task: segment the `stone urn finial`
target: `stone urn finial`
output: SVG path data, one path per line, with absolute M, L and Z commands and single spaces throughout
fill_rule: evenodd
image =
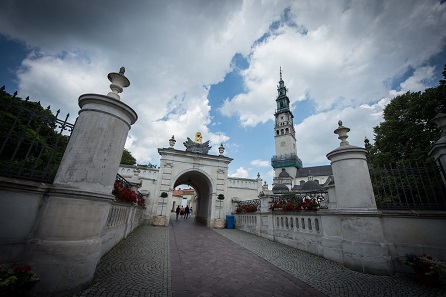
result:
M 108 74 L 108 78 L 111 83 L 109 88 L 113 91 L 106 95 L 115 99 L 120 100 L 120 98 L 119 93 L 123 93 L 123 88 L 127 87 L 130 85 L 130 81 L 124 76 L 125 71 L 125 67 L 121 67 L 119 73 L 115 73 L 113 72 Z
M 169 144 L 170 148 L 173 148 L 176 142 L 175 138 L 174 140 L 174 136 L 173 134 L 170 140 L 169 138 Z
M 225 148 L 224 149 L 222 142 L 220 146 L 218 149 L 220 156 L 222 156 L 224 154 Z
M 339 135 L 338 138 L 339 139 L 341 140 L 340 146 L 344 146 L 349 145 L 349 142 L 345 140 L 349 137 L 348 136 L 347 134 L 350 130 L 350 129 L 341 125 L 343 124 L 341 120 L 338 121 L 338 126 L 339 126 L 334 132 L 334 133 Z
M 435 123 L 438 127 L 438 128 L 442 130 L 441 138 L 439 139 L 446 139 L 446 114 L 442 113 L 438 113 L 434 118 L 429 121 Z

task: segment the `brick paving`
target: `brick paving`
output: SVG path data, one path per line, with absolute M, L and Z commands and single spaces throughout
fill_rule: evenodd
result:
M 103 257 L 97 267 L 94 278 L 90 287 L 75 296 L 159 296 L 163 297 L 172 296 L 171 287 L 170 265 L 169 256 L 169 239 L 168 228 L 149 226 L 141 226 L 133 231 L 126 239 L 122 241 Z
M 174 219 L 171 224 L 170 231 L 170 245 L 172 277 L 172 290 L 173 296 L 251 296 L 255 297 L 262 296 L 326 296 L 310 286 L 274 265 L 257 256 L 248 250 L 219 234 L 211 229 L 196 223 L 191 219 Z
M 216 232 L 224 236 L 269 262 L 308 284 L 316 288 L 328 296 L 423 296 L 446 296 L 446 282 L 444 278 L 441 281 L 441 285 L 437 287 L 429 287 L 418 285 L 414 275 L 397 274 L 394 276 L 379 276 L 360 273 L 348 269 L 337 263 L 285 245 L 238 230 L 219 229 L 215 229 Z
M 434 288 L 417 285 L 412 275 L 380 276 L 367 275 L 349 270 L 338 264 L 299 250 L 250 234 L 238 230 L 218 229 L 211 229 L 197 223 L 192 218 L 175 220 L 173 216 L 169 228 L 149 226 L 139 227 L 101 259 L 90 287 L 75 296 L 159 296 L 188 297 L 234 296 L 446 296 L 446 285 L 444 277 L 440 286 Z

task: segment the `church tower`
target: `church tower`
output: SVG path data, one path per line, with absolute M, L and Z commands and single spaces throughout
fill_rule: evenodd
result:
M 280 67 L 280 80 L 277 88 L 278 94 L 276 101 L 275 122 L 274 130 L 275 144 L 275 149 L 276 155 L 272 157 L 271 164 L 275 171 L 274 184 L 286 184 L 290 190 L 298 169 L 302 167 L 302 162 L 297 155 L 296 140 L 293 119 L 293 115 L 290 109 L 290 101 L 287 95 L 287 90 L 282 79 L 282 72 Z

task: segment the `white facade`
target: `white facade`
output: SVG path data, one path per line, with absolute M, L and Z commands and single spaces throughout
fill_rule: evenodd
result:
M 232 159 L 221 155 L 214 155 L 202 154 L 178 150 L 171 148 L 159 148 L 161 159 L 159 168 L 151 168 L 123 165 L 119 167 L 118 173 L 133 184 L 139 184 L 139 190 L 146 198 L 145 220 L 151 224 L 156 216 L 167 216 L 165 224 L 168 225 L 169 214 L 172 210 L 172 205 L 180 203 L 179 198 L 172 195 L 174 189 L 181 185 L 188 184 L 195 189 L 196 195 L 193 199 L 192 204 L 195 216 L 200 221 L 212 227 L 216 219 L 231 214 L 235 208 L 234 202 L 257 199 L 262 189 L 262 180 L 259 175 L 257 179 L 235 178 L 228 177 L 228 166 Z M 217 198 L 220 193 L 226 197 L 221 204 Z M 168 199 L 159 198 L 162 192 L 168 193 Z

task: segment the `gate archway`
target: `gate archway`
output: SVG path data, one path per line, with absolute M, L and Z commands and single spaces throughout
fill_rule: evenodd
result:
M 196 207 L 194 211 L 195 219 L 200 222 L 208 224 L 210 217 L 212 203 L 210 203 L 212 199 L 212 193 L 215 186 L 212 181 L 210 177 L 204 172 L 199 171 L 195 169 L 196 170 L 189 170 L 181 174 L 175 180 L 173 188 L 175 189 L 178 185 L 186 184 L 194 188 L 196 195 Z
M 193 187 L 197 195 L 197 207 L 194 211 L 196 220 L 210 227 L 214 227 L 215 221 L 218 217 L 220 212 L 230 211 L 231 207 L 231 202 L 227 199 L 220 205 L 217 201 L 217 195 L 222 194 L 227 195 L 228 171 L 228 166 L 232 159 L 227 157 L 194 152 L 177 150 L 172 148 L 161 148 L 157 150 L 161 156 L 160 163 L 160 180 L 155 197 L 159 197 L 162 192 L 168 193 L 168 201 L 164 202 L 159 198 L 155 205 L 163 204 L 172 205 L 172 193 L 176 186 L 187 184 Z M 170 215 L 166 216 L 166 226 L 169 223 Z M 154 213 L 158 210 L 155 208 Z

